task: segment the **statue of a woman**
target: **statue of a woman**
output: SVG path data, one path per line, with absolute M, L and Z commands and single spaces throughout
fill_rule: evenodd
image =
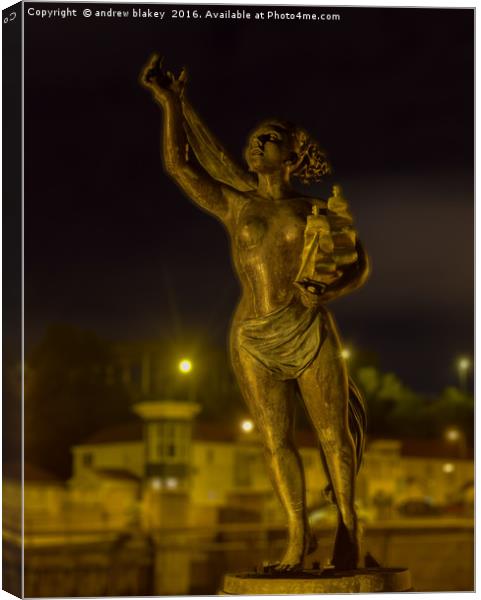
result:
M 349 379 L 335 322 L 325 306 L 327 302 L 360 287 L 368 276 L 368 260 L 359 241 L 355 239 L 353 248 L 338 252 L 334 234 L 329 238 L 329 223 L 351 218 L 337 188 L 332 199 L 332 206 L 340 203 L 342 210 L 338 217 L 329 209 L 327 201 L 302 195 L 291 186 L 291 178 L 297 176 L 306 183 L 319 179 L 330 171 L 324 154 L 302 129 L 275 119 L 265 120 L 251 133 L 245 150 L 248 172 L 237 166 L 199 119 L 185 98 L 185 70 L 177 77 L 163 69 L 158 56 L 154 55 L 143 69 L 140 80 L 163 110 L 163 157 L 165 170 L 192 201 L 221 220 L 229 232 L 234 265 L 242 286 L 242 296 L 233 319 L 230 338 L 231 361 L 243 396 L 261 437 L 272 482 L 287 515 L 288 543 L 284 555 L 270 569 L 281 572 L 301 570 L 305 556 L 316 549 L 316 541 L 307 520 L 305 482 L 301 459 L 294 443 L 294 413 L 297 396 L 303 401 L 320 443 L 321 455 L 332 497 L 338 509 L 338 525 L 332 563 L 338 571 L 357 568 L 359 557 L 359 534 L 354 502 L 355 478 L 362 454 L 365 428 L 365 413 L 360 395 Z M 313 277 L 302 278 L 302 258 L 312 258 L 311 247 L 315 250 Z M 353 240 L 351 223 L 336 233 Z M 308 216 L 312 222 L 306 230 Z

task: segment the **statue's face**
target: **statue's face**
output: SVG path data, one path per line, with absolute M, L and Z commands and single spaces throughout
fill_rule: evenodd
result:
M 245 153 L 246 159 L 250 170 L 259 173 L 267 174 L 286 169 L 293 152 L 290 136 L 288 131 L 273 123 L 266 122 L 260 125 L 250 136 Z

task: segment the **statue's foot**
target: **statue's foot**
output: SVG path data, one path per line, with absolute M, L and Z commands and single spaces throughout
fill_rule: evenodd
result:
M 280 562 L 271 565 L 271 570 L 278 573 L 295 572 L 301 571 L 304 566 L 304 557 L 309 554 L 311 554 L 318 548 L 318 543 L 314 534 L 309 530 L 304 537 L 303 542 L 289 542 L 288 546 L 284 555 Z
M 268 562 L 264 562 L 261 570 L 255 569 L 259 572 L 266 574 L 274 574 L 288 572 L 291 570 L 299 570 L 299 566 L 302 570 L 302 565 L 292 565 L 282 562 L 277 561 L 272 563 Z
M 268 566 L 268 572 L 275 573 L 292 573 L 301 571 L 303 568 L 303 552 L 294 547 L 295 548 L 288 547 L 281 561 L 272 564 Z
M 294 573 L 299 572 L 303 570 L 303 563 L 296 563 L 292 564 L 287 562 L 281 561 L 281 562 L 274 564 L 269 571 L 275 574 L 286 573 Z

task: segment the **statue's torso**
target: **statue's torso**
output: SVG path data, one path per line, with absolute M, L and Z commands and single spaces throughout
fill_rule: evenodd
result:
M 295 292 L 294 281 L 299 268 L 303 248 L 306 220 L 311 211 L 313 199 L 302 197 L 277 200 L 264 199 L 254 194 L 238 194 L 231 205 L 232 209 L 227 225 L 231 235 L 233 259 L 243 290 L 243 296 L 240 309 L 244 318 L 248 318 L 267 314 L 288 303 Z

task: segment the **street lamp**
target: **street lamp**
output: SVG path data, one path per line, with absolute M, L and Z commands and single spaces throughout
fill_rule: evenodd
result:
M 471 360 L 467 357 L 460 357 L 457 362 L 457 370 L 459 379 L 459 383 L 460 389 L 464 392 L 466 392 L 467 386 L 467 379 L 468 373 L 471 367 Z
M 351 357 L 351 351 L 347 348 L 343 348 L 341 351 L 341 357 L 346 360 L 350 359 Z
M 192 362 L 188 359 L 184 358 L 179 362 L 178 367 L 179 371 L 183 374 L 187 374 L 191 372 L 192 368 Z
M 455 427 L 449 427 L 445 432 L 445 437 L 447 441 L 451 443 L 456 445 L 456 454 L 458 458 L 465 459 L 467 455 L 467 445 L 465 435 L 463 431 L 459 428 Z
M 188 400 L 191 402 L 195 402 L 195 391 L 193 378 L 191 374 L 193 369 L 193 365 L 191 361 L 187 358 L 182 358 L 178 364 L 178 368 L 179 372 L 183 375 L 189 376 L 188 387 Z
M 447 440 L 451 442 L 458 442 L 461 436 L 461 432 L 457 429 L 453 428 L 451 428 L 446 431 L 445 435 Z
M 254 425 L 252 421 L 248 419 L 241 421 L 241 429 L 246 433 L 250 433 L 254 429 Z

